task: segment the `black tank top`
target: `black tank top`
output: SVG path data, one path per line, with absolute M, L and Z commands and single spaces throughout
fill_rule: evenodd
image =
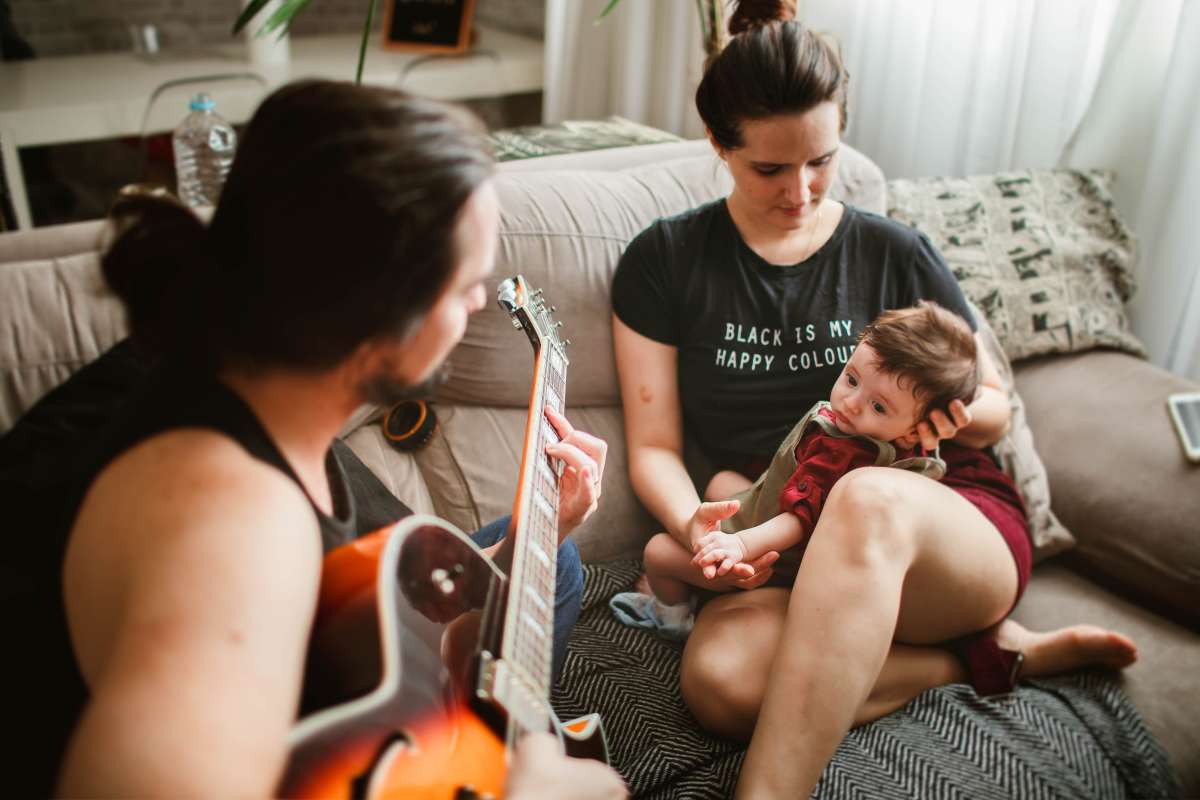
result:
M 44 797 L 52 793 L 65 749 L 88 694 L 70 642 L 62 591 L 62 565 L 69 534 L 86 492 L 97 475 L 118 456 L 144 440 L 176 428 L 213 429 L 233 439 L 253 457 L 280 470 L 305 490 L 295 473 L 249 407 L 232 390 L 213 378 L 163 367 L 147 370 L 124 342 L 48 397 L 53 413 L 29 414 L 39 420 L 39 437 L 18 436 L 22 451 L 40 453 L 35 474 L 23 476 L 26 488 L 5 476 L 5 499 L 22 494 L 15 517 L 21 528 L 34 519 L 39 530 L 9 531 L 5 543 L 22 542 L 6 550 L 4 578 L 16 576 L 4 590 L 6 636 L 13 649 L 0 658 L 0 691 L 8 692 L 9 721 L 17 726 L 15 751 L 9 748 L 13 796 Z M 326 460 L 334 513 L 328 516 L 312 505 L 319 523 L 323 548 L 327 551 L 411 513 L 339 439 L 334 441 Z M 70 430 L 74 425 L 104 417 L 110 421 L 100 430 Z M 79 386 L 88 387 L 87 414 L 79 413 Z M 70 452 L 63 445 L 69 432 L 79 445 Z

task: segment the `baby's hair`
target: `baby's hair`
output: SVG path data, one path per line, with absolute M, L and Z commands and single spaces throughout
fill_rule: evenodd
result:
M 949 404 L 956 399 L 968 404 L 974 399 L 979 383 L 979 370 L 975 339 L 969 326 L 961 317 L 930 301 L 921 301 L 915 307 L 886 311 L 862 329 L 858 342 L 869 344 L 878 357 L 877 369 L 896 378 L 902 387 L 911 389 L 920 409 L 918 418 L 925 418 L 932 409 L 947 411 Z

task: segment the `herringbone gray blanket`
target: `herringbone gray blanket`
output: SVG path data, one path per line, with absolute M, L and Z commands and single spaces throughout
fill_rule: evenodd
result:
M 1120 687 L 1099 673 L 1025 682 L 1013 696 L 999 700 L 981 700 L 968 685 L 953 685 L 926 692 L 903 709 L 849 734 L 825 772 L 813 796 L 817 798 L 966 798 L 973 800 L 988 798 L 1150 798 L 1179 796 L 1179 788 L 1165 755 Z M 565 671 L 551 698 L 562 719 L 594 711 L 602 713 L 613 763 L 637 798 L 730 798 L 744 753 L 743 746 L 705 734 L 687 711 L 680 696 L 678 670 L 680 647 L 641 630 L 626 627 L 613 620 L 606 599 L 631 587 L 641 568 L 636 561 L 587 566 L 584 608 L 570 642 Z

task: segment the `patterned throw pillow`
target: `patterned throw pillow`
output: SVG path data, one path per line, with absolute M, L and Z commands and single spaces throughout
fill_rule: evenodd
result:
M 1033 435 L 1028 424 L 1024 403 L 1016 391 L 1011 365 L 995 333 L 980 309 L 968 299 L 968 305 L 975 319 L 980 339 L 996 367 L 1008 397 L 1012 413 L 1009 432 L 993 447 L 1003 470 L 1015 483 L 1025 504 L 1026 516 L 1033 545 L 1033 555 L 1035 563 L 1073 547 L 1075 543 L 1074 537 L 1052 512 L 1048 476 L 1042 461 L 1034 446 Z
M 1145 357 L 1145 347 L 1131 332 L 1124 305 L 1135 289 L 1131 271 L 1135 243 L 1130 231 L 1116 213 L 1111 196 L 1114 173 L 1101 171 L 1029 170 L 964 178 L 901 179 L 888 182 L 888 215 L 925 233 L 944 256 L 967 296 L 983 310 L 1011 360 L 1042 354 L 1078 352 L 1096 347 L 1112 347 Z

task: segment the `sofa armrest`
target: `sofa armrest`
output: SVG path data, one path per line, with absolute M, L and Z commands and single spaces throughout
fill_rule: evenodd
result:
M 1194 384 L 1125 353 L 1092 351 L 1082 354 L 1043 358 L 1016 365 L 1016 383 L 1028 407 L 1029 422 L 1048 473 L 1053 511 L 1077 538 L 1078 548 L 1068 557 L 1071 566 L 1131 595 L 1188 626 L 1200 630 L 1200 467 L 1186 460 L 1166 409 L 1166 396 L 1174 392 L 1198 390 Z

